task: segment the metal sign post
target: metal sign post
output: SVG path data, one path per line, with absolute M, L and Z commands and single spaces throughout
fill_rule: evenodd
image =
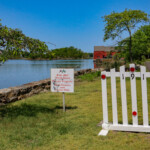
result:
M 65 112 L 65 93 L 63 91 L 63 112 Z

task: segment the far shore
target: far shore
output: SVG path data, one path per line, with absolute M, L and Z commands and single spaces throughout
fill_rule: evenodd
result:
M 28 58 L 10 58 L 7 60 L 77 60 L 82 59 L 80 60 L 85 59 L 93 59 L 93 57 L 89 57 L 91 58 L 60 58 L 50 59 L 38 58 L 34 59 Z

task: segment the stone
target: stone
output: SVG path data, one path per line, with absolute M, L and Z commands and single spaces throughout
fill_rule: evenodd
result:
M 9 102 L 13 102 L 18 100 L 18 97 L 16 96 L 12 97 L 9 99 Z
M 0 95 L 2 95 L 7 94 L 11 92 L 11 89 L 10 88 L 6 88 L 4 89 L 0 89 Z
M 51 85 L 50 87 L 51 82 L 49 78 L 47 79 L 38 81 L 25 84 L 20 86 L 8 88 L 2 89 L 0 89 L 0 105 L 5 104 L 19 100 L 23 99 L 24 98 L 29 97 L 35 94 L 39 94 L 38 93 L 50 91 L 50 89 Z M 84 74 L 92 72 L 96 72 L 96 70 L 89 69 L 85 69 L 85 70 L 76 71 L 74 74 L 75 77 L 80 75 L 84 75 Z

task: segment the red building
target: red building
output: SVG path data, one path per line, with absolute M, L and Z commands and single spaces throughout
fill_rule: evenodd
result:
M 99 59 L 106 58 L 109 54 L 110 56 L 111 57 L 117 53 L 117 52 L 114 47 L 110 47 L 106 46 L 108 47 L 104 46 L 94 46 L 94 60 Z

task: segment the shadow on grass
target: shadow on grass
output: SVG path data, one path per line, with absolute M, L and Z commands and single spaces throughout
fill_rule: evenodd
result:
M 65 106 L 66 111 L 68 108 L 68 110 L 73 109 L 77 109 L 79 107 L 75 106 L 71 107 L 73 106 Z M 56 106 L 55 109 L 63 109 L 63 107 L 61 106 Z
M 20 116 L 34 117 L 39 113 L 55 113 L 57 109 L 63 109 L 62 106 L 57 106 L 53 108 L 49 108 L 45 106 L 42 106 L 34 104 L 23 104 L 19 106 L 12 106 L 8 105 L 0 107 L 0 117 L 9 117 L 14 118 Z M 73 107 L 69 106 L 65 108 L 68 109 L 75 109 L 78 107 L 76 106 Z

